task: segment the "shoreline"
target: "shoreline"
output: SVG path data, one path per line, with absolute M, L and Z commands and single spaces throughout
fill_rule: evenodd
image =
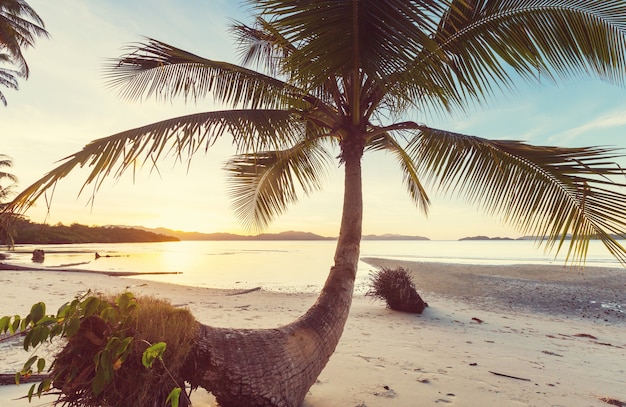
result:
M 112 272 L 114 271 L 92 270 L 86 269 L 66 268 L 62 266 L 57 266 L 53 268 L 47 267 L 42 267 L 22 266 L 0 262 L 0 270 L 27 271 L 59 272 L 72 273 L 86 273 L 99 274 L 111 276 L 127 277 L 130 276 L 153 275 L 173 275 L 182 274 L 182 272 L 164 272 L 160 271 L 150 272 L 142 272 L 120 271 Z
M 401 267 L 410 270 L 418 292 L 422 291 L 450 298 L 464 300 L 484 309 L 496 309 L 502 311 L 522 311 L 552 315 L 559 315 L 570 318 L 579 318 L 626 325 L 626 270 L 614 268 L 594 267 L 581 268 L 573 266 L 541 265 L 468 265 L 462 264 L 417 262 L 377 258 L 363 258 L 360 260 L 374 267 L 385 267 L 390 268 Z
M 493 267 L 409 262 L 385 259 L 363 259 L 388 267 L 403 266 L 412 270 L 418 291 L 430 305 L 421 316 L 390 311 L 382 302 L 356 293 L 343 336 L 334 355 L 307 396 L 303 407 L 396 407 L 456 404 L 471 407 L 490 405 L 524 406 L 575 405 L 607 407 L 607 400 L 626 401 L 623 379 L 626 368 L 626 330 L 622 322 L 581 316 L 563 309 L 556 292 L 562 289 L 565 301 L 573 289 L 607 288 L 602 282 L 619 286 L 624 271 L 611 269 L 591 270 L 576 274 L 559 266 L 542 267 L 516 266 Z M 257 290 L 239 295 L 228 295 L 242 291 L 192 287 L 131 278 L 115 278 L 108 275 L 51 271 L 1 270 L 0 278 L 6 295 L 0 296 L 0 315 L 26 314 L 33 303 L 43 300 L 51 311 L 80 293 L 90 289 L 105 293 L 116 293 L 127 289 L 139 296 L 155 296 L 189 309 L 200 322 L 214 326 L 256 328 L 270 328 L 294 321 L 314 303 L 317 294 L 273 292 Z M 539 291 L 551 288 L 555 307 L 545 310 L 533 303 L 525 308 L 514 295 L 516 290 L 529 294 L 527 283 L 536 283 Z M 9 373 L 20 368 L 29 355 L 20 346 L 8 347 L 0 347 L 1 373 Z M 37 406 L 53 401 L 48 397 L 30 403 L 13 399 L 26 394 L 30 385 L 0 387 L 0 405 Z M 192 397 L 195 407 L 215 407 L 215 401 L 200 388 Z

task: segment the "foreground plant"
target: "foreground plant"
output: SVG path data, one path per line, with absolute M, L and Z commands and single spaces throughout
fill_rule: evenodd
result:
M 230 135 L 237 153 L 227 164 L 235 211 L 247 226 L 263 227 L 304 194 L 318 190 L 327 167 L 338 162 L 345 170 L 342 220 L 332 268 L 316 303 L 302 317 L 284 327 L 263 330 L 227 329 L 201 325 L 188 359 L 185 379 L 214 393 L 221 406 L 299 406 L 334 351 L 349 315 L 359 254 L 363 211 L 361 161 L 364 153 L 387 151 L 397 159 L 405 186 L 416 206 L 426 213 L 430 204 L 427 187 L 463 196 L 489 213 L 498 214 L 523 233 L 535 235 L 550 248 L 560 249 L 568 243 L 568 260 L 584 260 L 590 238 L 599 238 L 621 262 L 626 262 L 626 251 L 611 234 L 623 234 L 626 226 L 626 198 L 622 184 L 613 180 L 625 172 L 613 162 L 620 156 L 610 148 L 563 148 L 483 138 L 432 128 L 419 122 L 429 112 L 448 113 L 485 100 L 499 89 L 511 89 L 517 76 L 530 82 L 589 74 L 622 85 L 626 72 L 626 6 L 623 0 L 335 0 L 331 1 L 249 0 L 257 15 L 254 25 L 234 24 L 233 29 L 246 67 L 200 57 L 154 39 L 128 47 L 128 53 L 109 65 L 108 80 L 126 99 L 137 100 L 150 97 L 169 100 L 180 96 L 196 101 L 207 96 L 232 109 L 176 117 L 95 140 L 24 190 L 6 211 L 21 212 L 77 167 L 91 167 L 86 183 L 98 188 L 107 175 L 120 176 L 140 163 L 156 163 L 170 153 L 184 162 L 213 145 L 218 138 Z
M 182 392 L 184 385 L 180 370 L 193 342 L 198 325 L 188 311 L 175 308 L 163 301 L 150 298 L 136 299 L 132 293 L 125 292 L 114 299 L 87 294 L 61 306 L 56 315 L 47 315 L 43 301 L 33 305 L 29 314 L 24 317 L 17 316 L 5 316 L 0 319 L 0 334 L 8 334 L 1 341 L 8 341 L 17 336 L 23 337 L 24 350 L 37 352 L 44 343 L 62 344 L 62 349 L 54 357 L 47 376 L 38 384 L 32 384 L 27 394 L 29 402 L 34 395 L 41 397 L 44 393 L 56 391 L 59 396 L 56 404 L 79 407 L 170 405 L 174 407 L 190 405 L 188 395 Z M 33 354 L 15 376 L 16 384 L 35 373 L 40 374 L 46 370 L 46 358 Z M 165 353 L 168 342 L 170 349 Z

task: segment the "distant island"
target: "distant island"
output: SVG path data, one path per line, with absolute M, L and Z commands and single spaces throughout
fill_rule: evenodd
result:
M 429 238 L 420 236 L 413 236 L 394 234 L 384 234 L 382 235 L 363 235 L 361 240 L 404 240 L 402 241 L 411 240 L 419 240 L 426 241 L 430 240 Z
M 152 232 L 137 228 L 102 226 L 87 226 L 75 223 L 68 226 L 61 224 L 51 225 L 32 222 L 26 219 L 20 219 L 15 222 L 13 233 L 15 244 L 66 244 L 89 243 L 134 243 L 157 242 L 179 241 L 180 239 L 176 237 Z M 5 245 L 10 242 L 0 240 L 1 244 Z
M 503 241 L 520 240 L 518 239 L 514 239 L 506 237 L 491 237 L 479 235 L 477 236 L 465 237 L 458 240 L 461 241 L 482 241 L 486 240 L 493 241 Z
M 191 232 L 182 231 L 165 228 L 147 228 L 139 226 L 132 226 L 132 228 L 136 228 L 157 233 L 176 237 L 185 241 L 201 241 L 205 240 L 214 241 L 264 241 L 277 240 L 275 241 L 286 240 L 307 241 L 330 240 L 336 240 L 336 237 L 328 237 L 315 234 L 310 232 L 294 231 L 288 231 L 277 233 L 267 233 L 256 235 L 242 235 L 227 233 L 213 233 Z M 401 235 L 395 234 L 384 234 L 382 235 L 364 235 L 361 240 L 431 240 L 425 237 Z

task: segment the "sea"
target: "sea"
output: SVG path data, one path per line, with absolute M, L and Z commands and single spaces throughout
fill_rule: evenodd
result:
M 331 266 L 336 244 L 334 240 L 315 241 L 190 241 L 147 243 L 39 245 L 18 245 L 11 251 L 3 251 L 9 256 L 5 263 L 55 270 L 90 270 L 112 272 L 133 272 L 146 273 L 139 276 L 129 277 L 199 287 L 248 289 L 258 287 L 272 291 L 295 292 L 318 292 L 323 284 Z M 361 258 L 373 257 L 412 261 L 492 265 L 535 264 L 565 264 L 565 253 L 557 255 L 547 253 L 532 240 L 481 240 L 447 241 L 423 240 L 364 240 L 361 244 Z M 586 261 L 586 266 L 618 268 L 622 267 L 599 241 L 591 241 Z M 361 260 L 357 270 L 356 292 L 366 292 L 372 267 Z M 34 249 L 42 249 L 45 253 L 44 263 L 32 262 L 32 254 Z M 152 274 L 148 273 L 173 273 L 169 274 Z

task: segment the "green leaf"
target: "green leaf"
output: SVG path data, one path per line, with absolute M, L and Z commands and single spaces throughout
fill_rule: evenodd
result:
M 24 374 L 31 370 L 32 365 L 38 360 L 38 356 L 34 355 L 36 356 L 32 356 L 24 365 L 22 370 L 22 374 Z
M 62 334 L 63 329 L 63 325 L 59 323 L 56 323 L 50 330 L 50 337 L 51 339 L 61 334 Z
M 39 385 L 37 395 L 40 397 L 43 392 L 46 392 L 50 390 L 51 386 L 51 379 L 49 378 L 45 378 Z
M 92 391 L 96 397 L 97 396 L 104 390 L 104 389 L 106 382 L 105 373 L 103 369 L 98 369 L 94 378 L 92 382 Z
M 62 305 L 59 308 L 57 312 L 57 317 L 60 318 L 67 316 L 71 308 L 71 304 L 68 302 L 67 302 Z
M 142 362 L 145 367 L 148 368 L 152 367 L 152 365 L 157 358 L 161 358 L 166 349 L 166 342 L 159 342 L 147 348 L 143 353 L 142 358 Z
M 65 335 L 66 337 L 70 337 L 74 335 L 78 330 L 80 327 L 80 319 L 77 317 L 72 317 L 67 324 L 65 330 Z
M 27 395 L 29 403 L 30 402 L 32 401 L 32 397 L 35 389 L 36 384 L 33 384 L 30 388 Z
M 35 324 L 41 320 L 45 315 L 45 312 L 46 308 L 45 303 L 41 302 L 38 302 L 31 307 L 30 315 L 29 316 L 31 317 L 31 321 Z
M 180 396 L 182 389 L 179 387 L 175 387 L 169 394 L 166 400 L 166 404 L 170 402 L 172 407 L 178 407 L 179 405 Z
M 100 317 L 104 320 L 109 323 L 117 323 L 119 320 L 120 316 L 120 312 L 116 309 L 112 307 L 108 307 L 106 308 L 100 312 Z
M 32 344 L 33 340 L 34 331 L 33 330 L 29 330 L 26 334 L 23 341 L 23 347 L 25 351 L 29 351 L 28 350 Z
M 129 292 L 126 292 L 121 294 L 118 298 L 116 302 L 122 314 L 126 315 L 136 307 L 136 300 L 133 294 Z
M 20 384 L 21 372 L 16 372 L 15 375 L 15 384 L 18 385 Z
M 29 338 L 30 346 L 35 347 L 41 343 L 43 343 L 48 337 L 50 330 L 45 326 L 37 325 L 27 334 L 27 338 Z M 25 347 L 26 345 L 26 338 L 25 340 Z
M 85 300 L 84 300 L 82 304 L 84 315 L 84 316 L 88 316 L 92 315 L 97 312 L 99 307 L 101 303 L 100 299 L 96 297 L 90 297 Z
M 13 323 L 10 326 L 9 330 L 11 334 L 12 334 L 16 333 L 20 325 L 20 323 L 21 319 L 19 315 L 16 315 L 15 314 Z
M 0 318 L 0 333 L 5 333 L 8 331 L 10 323 L 10 319 L 12 319 L 8 316 L 3 316 L 5 317 Z
M 116 356 L 120 359 L 125 360 L 129 350 L 129 347 L 132 342 L 134 338 L 132 337 L 128 337 L 121 341 L 120 342 L 116 351 Z
M 39 358 L 37 362 L 37 373 L 41 373 L 44 369 L 46 364 L 46 362 L 44 358 Z

